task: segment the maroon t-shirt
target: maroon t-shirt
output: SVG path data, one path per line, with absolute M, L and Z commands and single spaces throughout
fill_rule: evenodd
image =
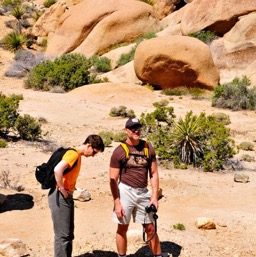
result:
M 121 182 L 134 188 L 143 188 L 147 187 L 148 175 L 148 162 L 147 158 L 144 153 L 144 141 L 140 141 L 140 143 L 136 146 L 127 145 L 129 149 L 130 157 L 126 164 L 126 155 L 125 151 L 120 144 L 114 151 L 111 157 L 110 163 L 110 167 L 122 169 L 121 178 Z M 156 155 L 152 145 L 148 142 L 150 160 L 149 163 L 156 161 Z

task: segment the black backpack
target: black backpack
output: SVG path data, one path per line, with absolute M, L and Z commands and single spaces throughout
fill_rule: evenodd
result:
M 47 163 L 44 163 L 36 167 L 35 174 L 37 181 L 41 184 L 41 188 L 44 189 L 49 189 L 55 187 L 56 182 L 54 173 L 54 169 L 57 164 L 61 161 L 64 155 L 68 150 L 72 150 L 77 151 L 73 148 L 66 148 L 60 147 L 54 152 L 53 153 Z M 67 174 L 70 170 L 74 168 L 74 167 L 77 163 L 77 160 L 72 167 L 65 170 L 63 174 Z

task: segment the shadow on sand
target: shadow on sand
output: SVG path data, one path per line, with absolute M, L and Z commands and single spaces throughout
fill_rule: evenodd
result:
M 18 194 L 8 195 L 6 196 L 6 200 L 3 205 L 0 206 L 0 213 L 7 212 L 5 211 L 21 210 L 25 210 L 33 208 L 34 205 L 33 196 L 32 196 L 28 194 L 16 193 Z
M 182 247 L 176 244 L 169 241 L 163 241 L 165 242 L 161 242 L 161 246 L 164 256 L 169 256 L 176 257 L 180 256 L 180 254 Z M 98 250 L 94 250 L 93 253 L 87 253 L 74 257 L 117 257 L 117 256 L 116 252 L 106 251 Z M 138 251 L 133 254 L 127 255 L 127 257 L 144 257 L 148 256 L 148 257 L 152 256 L 151 252 L 148 246 L 142 246 Z

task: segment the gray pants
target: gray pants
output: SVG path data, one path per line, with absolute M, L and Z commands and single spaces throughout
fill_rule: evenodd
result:
M 48 197 L 48 202 L 51 212 L 53 222 L 54 234 L 54 257 L 72 257 L 72 242 L 74 238 L 74 203 L 72 194 L 66 200 L 62 195 L 56 188 Z

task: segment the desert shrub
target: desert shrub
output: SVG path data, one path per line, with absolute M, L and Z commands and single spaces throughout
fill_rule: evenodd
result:
M 91 76 L 89 70 L 91 66 L 91 62 L 84 55 L 78 54 L 67 54 L 57 58 L 53 61 L 47 60 L 36 66 L 32 70 L 29 74 L 25 85 L 29 88 L 35 88 L 35 89 L 47 91 L 56 86 L 61 86 L 65 91 L 69 91 L 75 88 L 88 84 L 92 83 L 101 82 L 101 80 L 96 78 L 96 76 Z
M 105 145 L 106 146 L 110 146 L 113 140 L 114 135 L 113 131 L 101 131 L 100 130 L 99 135 L 102 139 Z
M 0 139 L 0 148 L 4 148 L 7 147 L 7 143 L 4 139 Z
M 20 20 L 24 14 L 25 12 L 22 6 L 20 5 L 16 5 L 11 11 L 11 15 L 15 17 L 16 19 Z
M 207 116 L 202 112 L 199 116 L 193 115 L 192 111 L 187 113 L 184 119 L 180 118 L 177 122 L 173 121 L 175 117 L 173 108 L 164 106 L 165 107 L 159 107 L 151 113 L 146 114 L 144 113 L 141 114 L 141 122 L 146 125 L 143 131 L 145 137 L 154 145 L 156 152 L 159 157 L 160 163 L 167 166 L 172 161 L 175 168 L 179 168 L 186 169 L 190 165 L 201 168 L 206 171 L 220 170 L 224 168 L 224 163 L 235 154 L 235 148 L 234 141 L 229 136 L 229 129 L 226 128 L 222 122 L 218 122 L 216 118 L 213 115 Z
M 11 95 L 9 98 L 1 93 L 0 96 L 0 137 L 4 138 L 8 137 L 11 132 L 15 135 L 18 134 L 20 138 L 27 140 L 34 140 L 38 138 L 41 134 L 41 124 L 34 119 L 34 118 L 29 115 L 25 114 L 24 116 L 19 115 L 18 110 L 19 105 L 19 101 L 23 99 L 23 96 L 19 95 Z
M 243 154 L 241 158 L 242 158 L 243 161 L 252 162 L 256 159 L 252 156 L 248 154 Z
M 212 106 L 223 108 L 226 108 L 234 110 L 234 111 L 244 109 L 255 110 L 256 108 L 256 87 L 253 87 L 249 88 L 250 84 L 250 80 L 245 76 L 241 79 L 239 78 L 235 78 L 232 82 L 217 86 L 214 89 L 214 93 L 212 99 Z
M 120 107 L 115 107 L 111 108 L 109 115 L 112 117 L 133 117 L 131 118 L 135 117 L 135 114 L 133 110 L 131 109 L 129 110 L 128 111 L 126 106 L 118 106 Z
M 176 224 L 174 224 L 173 227 L 174 229 L 179 230 L 185 230 L 185 228 L 184 224 L 178 223 Z
M 153 6 L 155 3 L 155 1 L 153 0 L 140 0 L 140 1 L 148 4 Z
M 216 119 L 216 120 L 219 124 L 220 122 L 224 124 L 224 125 L 228 125 L 231 124 L 230 118 L 229 115 L 228 115 L 224 113 L 214 113 L 216 114 L 212 114 Z
M 199 31 L 194 33 L 190 33 L 188 36 L 194 37 L 202 41 L 207 44 L 209 44 L 215 39 L 218 37 L 214 32 L 208 30 L 204 31 L 205 30 L 201 30 Z
M 27 114 L 26 114 L 23 116 L 19 115 L 19 116 L 16 121 L 15 126 L 20 135 L 21 139 L 33 141 L 39 138 L 41 134 L 42 130 L 41 129 L 41 125 L 36 119 L 31 116 Z
M 156 37 L 156 34 L 153 32 L 148 32 L 148 33 L 143 36 L 145 37 L 141 37 L 136 40 L 136 43 L 134 47 L 133 46 L 129 53 L 124 54 L 123 53 L 120 57 L 117 63 L 117 67 L 123 66 L 124 65 L 133 60 L 136 49 L 139 43 L 141 43 L 143 40 L 152 38 Z
M 253 151 L 254 149 L 254 144 L 251 142 L 243 141 L 245 142 L 241 142 L 239 145 L 239 148 L 246 151 Z
M 10 131 L 15 125 L 16 119 L 17 119 L 19 115 L 18 113 L 19 101 L 23 99 L 24 98 L 20 95 L 11 95 L 10 97 L 6 97 L 4 94 L 0 93 L 0 135 L 4 136 L 8 134 Z
M 56 3 L 56 0 L 47 0 L 43 3 L 44 7 L 48 8 L 52 5 Z
M 21 0 L 3 0 L 1 4 L 3 7 L 8 7 L 9 6 L 14 7 L 20 5 L 21 5 Z
M 96 71 L 101 72 L 107 72 L 111 70 L 111 66 L 110 64 L 111 62 L 109 58 L 105 57 L 101 57 L 94 55 L 96 56 L 91 57 L 91 59 L 90 59 L 92 63 L 92 64 L 96 69 Z
M 16 178 L 11 178 L 10 176 L 10 172 L 5 170 L 3 170 L 0 175 L 0 182 L 1 180 L 0 188 L 14 189 L 15 190 L 19 192 L 24 191 L 24 186 L 20 185 L 19 184 L 19 176 L 14 177 Z
M 178 87 L 178 88 L 171 89 L 171 88 L 162 90 L 162 94 L 164 94 L 170 96 L 178 96 L 187 95 L 191 95 L 193 99 L 199 99 L 204 93 L 206 91 L 199 88 L 194 88 Z
M 157 102 L 152 103 L 154 104 L 152 105 L 157 108 L 159 107 L 163 107 L 168 105 L 168 100 L 165 99 Z
M 4 48 L 10 51 L 14 52 L 24 47 L 26 43 L 26 36 L 23 34 L 16 31 L 13 31 L 4 36 L 1 42 Z
M 123 54 L 122 53 L 117 63 L 117 67 L 123 66 L 124 65 L 133 60 L 136 48 L 136 46 L 132 48 L 129 53 Z
M 113 141 L 116 142 L 120 142 L 125 141 L 126 137 L 127 139 L 127 135 L 124 131 L 120 131 L 122 132 L 115 133 L 113 137 Z
M 47 58 L 42 52 L 35 54 L 28 50 L 19 50 L 15 53 L 14 60 L 8 68 L 5 73 L 5 76 L 12 77 L 25 77 L 27 74 L 29 72 L 37 65 L 41 63 L 45 60 L 47 60 Z

